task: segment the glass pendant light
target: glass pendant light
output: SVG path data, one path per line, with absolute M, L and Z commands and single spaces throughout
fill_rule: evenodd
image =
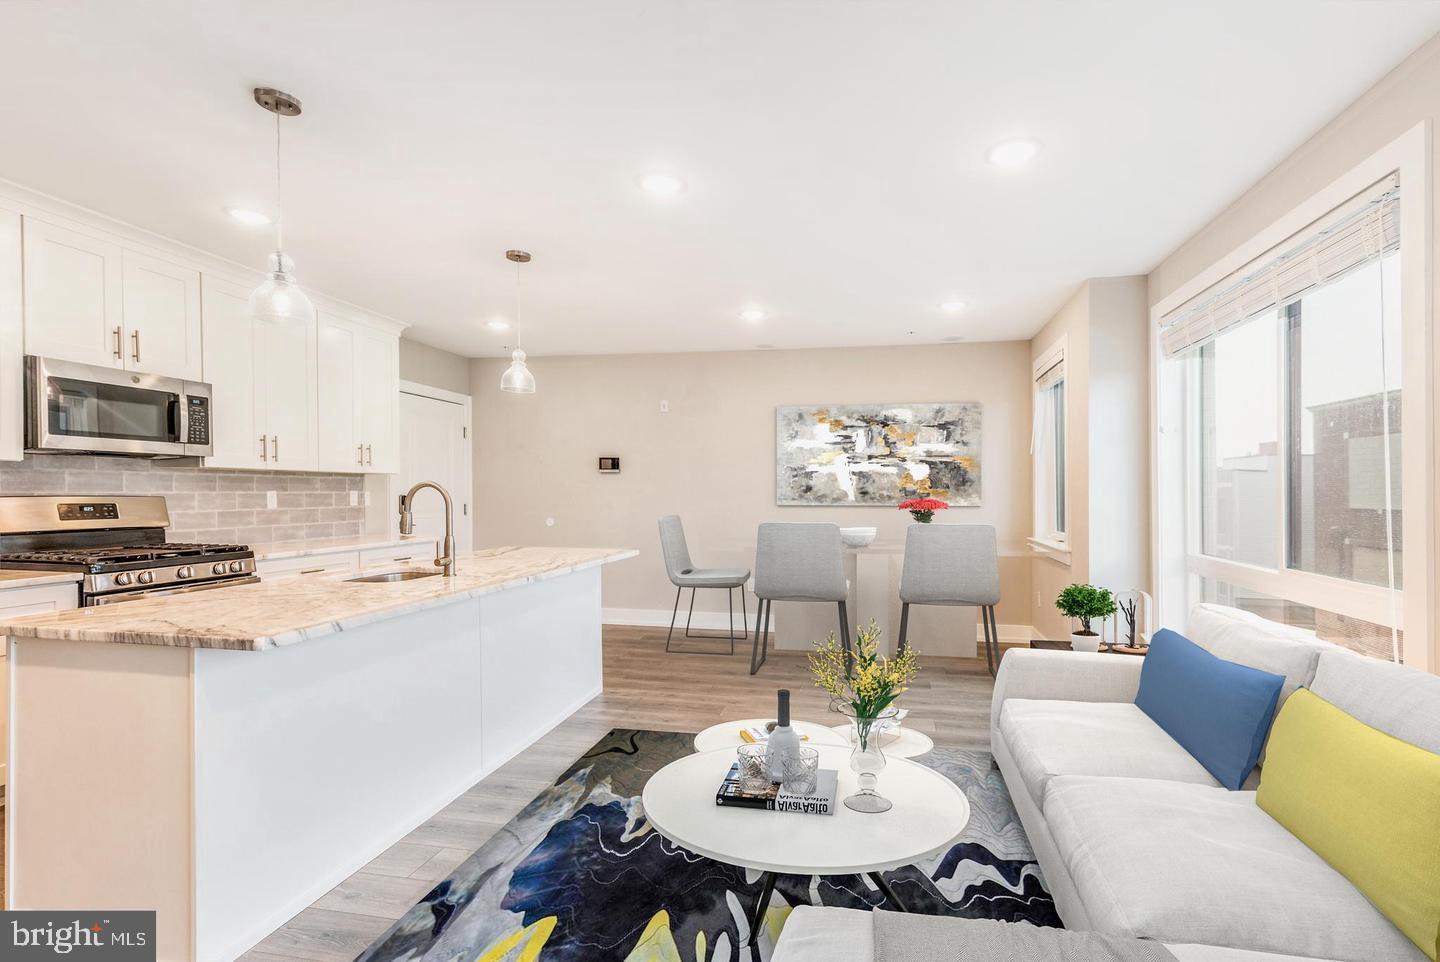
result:
M 526 365 L 526 354 L 520 347 L 521 312 L 520 265 L 531 261 L 531 254 L 520 250 L 507 250 L 505 257 L 516 265 L 516 313 L 515 317 L 516 347 L 511 356 L 511 363 L 501 377 L 500 389 L 505 392 L 519 394 L 533 394 L 536 390 L 535 378 Z
M 267 278 L 250 296 L 250 311 L 255 318 L 269 321 L 315 323 L 315 307 L 299 286 L 293 272 L 293 261 L 283 251 L 283 220 L 281 204 L 280 121 L 283 116 L 298 116 L 301 112 L 301 102 L 291 95 L 272 88 L 255 88 L 253 92 L 256 103 L 275 114 L 276 124 L 276 249 L 267 259 Z

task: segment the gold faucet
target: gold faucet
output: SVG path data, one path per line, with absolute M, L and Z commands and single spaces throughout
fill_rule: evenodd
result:
M 453 508 L 451 496 L 443 486 L 431 481 L 422 481 L 415 484 L 408 493 L 400 497 L 399 505 L 401 534 L 410 535 L 414 533 L 414 521 L 411 507 L 415 494 L 422 488 L 432 488 L 442 496 L 445 506 L 445 535 L 443 541 L 443 549 L 438 549 L 434 564 L 441 568 L 445 577 L 454 576 L 456 569 L 456 552 L 453 528 Z

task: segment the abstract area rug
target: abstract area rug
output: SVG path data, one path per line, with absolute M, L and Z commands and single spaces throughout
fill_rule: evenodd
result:
M 748 946 L 748 914 L 760 893 L 759 873 L 697 856 L 675 846 L 649 829 L 639 799 L 651 773 L 694 750 L 692 734 L 614 729 L 369 947 L 358 962 L 765 962 L 793 906 L 804 904 L 864 908 L 883 904 L 883 895 L 863 876 L 780 876 L 756 947 Z M 1005 786 L 988 753 L 938 749 L 916 760 L 948 776 L 965 791 L 973 812 L 965 834 L 947 853 L 883 875 L 911 911 L 1058 926 L 1059 920 Z

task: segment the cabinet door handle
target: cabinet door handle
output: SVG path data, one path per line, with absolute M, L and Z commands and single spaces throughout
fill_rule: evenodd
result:
M 357 444 L 357 464 L 364 465 L 364 445 L 363 444 Z
M 301 569 L 299 572 L 300 575 L 306 575 L 325 572 L 328 569 L 324 566 L 306 569 Z
M 114 339 L 114 343 L 113 354 L 116 359 L 120 359 L 123 357 L 122 338 L 122 327 L 116 326 L 113 331 Z
M 279 458 L 278 451 L 278 436 L 272 436 L 271 440 L 272 450 L 272 461 L 278 462 Z
M 366 452 L 366 465 L 373 465 L 373 450 L 370 444 L 365 444 Z
M 267 450 L 267 436 L 262 434 L 259 438 L 260 450 L 260 457 L 263 462 L 268 461 Z
M 132 358 L 136 363 L 140 363 L 140 334 L 138 329 L 131 330 L 132 346 Z

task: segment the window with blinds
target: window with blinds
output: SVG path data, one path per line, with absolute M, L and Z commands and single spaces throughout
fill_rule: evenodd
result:
M 1063 344 L 1053 349 L 1036 364 L 1031 452 L 1033 460 L 1034 496 L 1034 539 L 1059 548 L 1066 544 L 1066 396 L 1064 350 Z
M 1184 382 L 1180 466 L 1188 527 L 1185 547 L 1193 602 L 1221 602 L 1316 632 L 1317 636 L 1375 657 L 1402 661 L 1402 512 L 1401 449 L 1400 184 L 1393 176 L 1380 181 L 1329 214 L 1161 318 L 1158 336 L 1165 365 Z

